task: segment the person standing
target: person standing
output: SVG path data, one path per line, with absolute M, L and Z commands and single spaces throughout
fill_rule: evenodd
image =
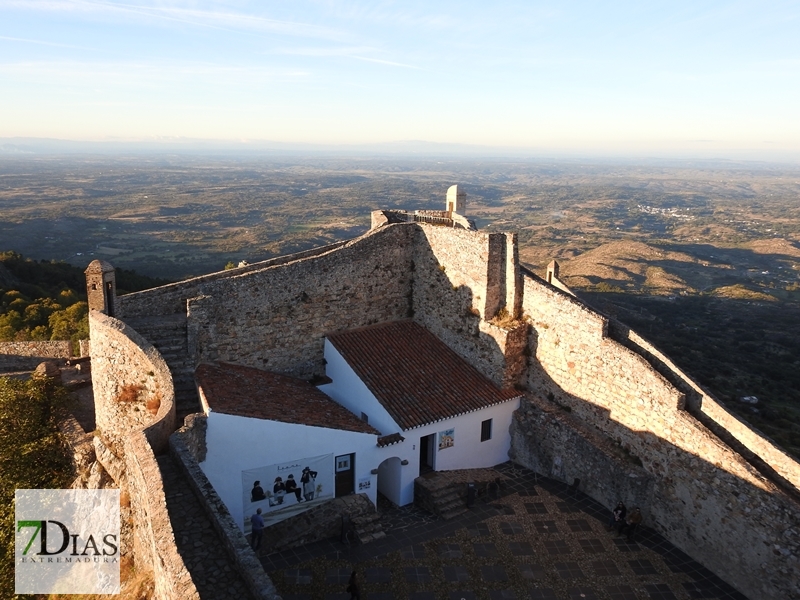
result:
M 317 471 L 313 471 L 307 466 L 303 469 L 300 481 L 302 485 L 304 498 L 307 501 L 313 500 L 315 492 L 315 479 L 317 475 Z
M 348 584 L 347 590 L 350 594 L 350 600 L 360 600 L 360 591 L 357 580 L 356 571 L 352 571 Z
M 625 523 L 626 513 L 627 513 L 626 508 L 623 502 L 619 501 L 615 508 L 613 510 L 609 521 L 608 528 L 609 531 L 619 527 L 620 525 Z
M 634 535 L 642 521 L 642 515 L 640 510 L 638 507 L 634 507 L 631 512 L 618 528 L 618 535 L 625 533 L 629 542 L 633 540 Z
M 251 516 L 251 545 L 254 551 L 258 551 L 260 547 L 263 536 L 263 532 L 265 525 L 262 515 L 262 509 L 258 508 L 255 514 Z

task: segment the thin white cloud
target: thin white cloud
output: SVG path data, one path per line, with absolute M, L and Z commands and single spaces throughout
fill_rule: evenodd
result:
M 39 40 L 6 36 L 0 35 L 0 40 L 10 41 L 33 44 L 49 46 L 68 48 L 88 50 L 95 50 L 95 49 L 82 46 L 45 41 L 46 40 Z
M 420 70 L 421 68 L 410 64 L 372 57 L 364 56 L 365 53 L 374 52 L 377 50 L 371 47 L 334 47 L 328 48 L 312 47 L 284 48 L 272 50 L 270 53 L 282 55 L 318 57 L 340 57 L 353 59 L 396 67 Z
M 332 40 L 341 40 L 348 36 L 342 31 L 327 27 L 302 22 L 267 18 L 253 14 L 223 10 L 207 10 L 195 8 L 189 8 L 161 3 L 156 4 L 115 2 L 100 0 L 50 0 L 40 1 L 0 0 L 0 8 L 9 8 L 50 12 L 67 12 L 129 17 L 135 15 L 163 22 L 169 22 L 206 28 L 234 31 L 265 32 L 298 37 Z
M 295 56 L 308 56 L 317 57 L 340 56 L 348 56 L 357 53 L 373 52 L 376 48 L 361 46 L 344 46 L 340 47 L 281 47 L 270 50 L 266 54 L 273 54 Z
M 397 62 L 355 55 L 347 55 L 351 58 L 363 61 L 369 62 L 410 69 L 421 70 L 421 68 L 416 66 Z
M 311 74 L 306 70 L 262 67 L 234 67 L 227 65 L 196 63 L 130 62 L 126 61 L 92 62 L 58 61 L 21 61 L 0 63 L 0 71 L 6 82 L 23 80 L 43 83 L 49 86 L 55 83 L 67 86 L 90 86 L 96 88 L 106 88 L 110 85 L 119 87 L 158 86 L 192 83 L 217 86 L 245 82 L 273 83 L 279 81 L 284 83 L 306 81 Z

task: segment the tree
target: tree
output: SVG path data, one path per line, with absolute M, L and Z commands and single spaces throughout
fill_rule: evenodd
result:
M 56 426 L 56 414 L 68 403 L 68 392 L 52 378 L 34 377 L 26 381 L 0 377 L 0 597 L 12 598 L 14 590 L 14 499 L 15 489 L 56 489 L 68 487 L 75 475 L 69 452 Z
M 49 318 L 49 324 L 51 331 L 51 340 L 70 340 L 75 341 L 88 338 L 88 304 L 85 302 L 78 302 L 62 310 L 52 313 Z

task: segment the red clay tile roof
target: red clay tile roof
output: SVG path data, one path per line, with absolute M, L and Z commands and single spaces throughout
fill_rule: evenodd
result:
M 377 446 L 384 447 L 396 444 L 405 441 L 405 438 L 399 433 L 394 433 L 385 436 L 379 437 L 377 441 Z
M 328 339 L 373 394 L 403 430 L 407 430 L 507 401 L 521 395 L 513 390 L 499 390 L 485 377 L 425 328 L 414 321 L 405 320 L 385 323 L 328 335 Z
M 363 421 L 310 384 L 302 380 L 232 363 L 200 364 L 195 371 L 195 379 L 202 389 L 211 410 L 218 413 L 326 428 L 337 429 L 380 435 L 378 431 Z

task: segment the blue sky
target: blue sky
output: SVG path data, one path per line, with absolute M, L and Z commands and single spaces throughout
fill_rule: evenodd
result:
M 374 143 L 415 140 L 585 153 L 800 156 L 800 2 L 681 2 L 500 1 L 496 2 L 269 1 L 57 0 L 0 0 L 0 137 L 46 137 L 87 140 L 189 138 L 341 144 Z

